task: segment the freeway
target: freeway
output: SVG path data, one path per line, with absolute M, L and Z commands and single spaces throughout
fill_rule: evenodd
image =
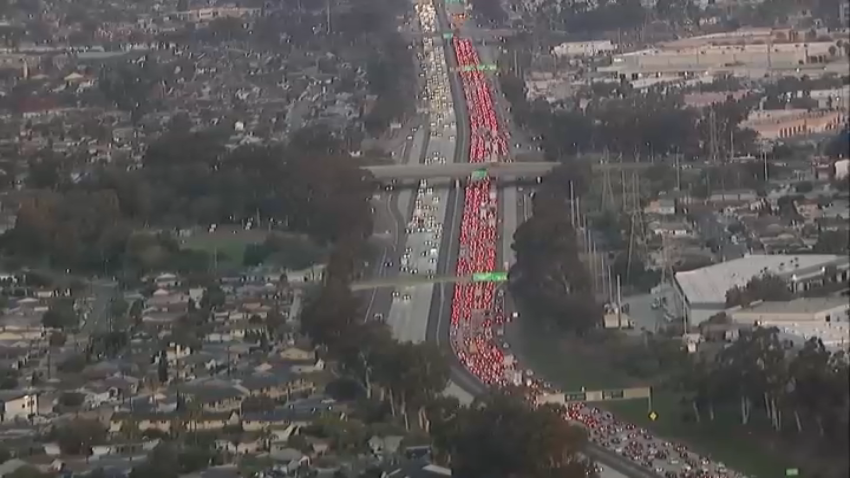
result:
M 455 319 L 452 301 L 464 300 L 452 294 L 459 290 L 446 284 L 438 284 L 435 288 L 434 298 L 428 323 L 428 338 L 441 344 L 454 343 L 452 327 Z M 602 475 L 608 477 L 620 477 L 624 475 L 649 478 L 655 475 L 641 467 L 597 445 L 590 445 L 588 452 L 593 458 L 611 466 L 603 471 Z M 510 262 L 511 254 L 509 250 L 510 240 L 506 236 L 511 233 L 508 228 L 515 230 L 517 219 L 528 210 L 523 196 L 523 201 L 516 201 L 519 191 L 515 190 L 507 194 L 508 199 L 502 198 L 499 204 L 504 205 L 511 200 L 517 207 L 509 206 L 514 212 L 500 215 L 501 225 L 501 239 L 496 247 L 501 252 L 500 259 L 504 262 Z M 466 398 L 486 392 L 486 386 L 461 365 L 458 358 L 452 369 L 452 381 L 457 385 L 454 389 L 450 387 L 450 391 L 459 395 L 466 394 Z M 437 268 L 437 274 L 451 274 L 451 270 L 458 264 L 460 245 L 453 234 L 444 236 Z M 450 190 L 457 199 L 448 211 L 445 222 L 446 226 L 452 230 L 459 229 L 462 217 L 467 215 L 465 209 L 461 215 L 461 196 L 455 187 Z M 468 106 L 461 99 L 461 91 L 459 85 L 455 81 L 453 92 L 456 108 L 460 111 Z M 443 22 L 447 17 L 444 4 L 439 0 L 435 2 Z M 466 204 L 465 207 L 478 208 L 478 204 Z M 454 60 L 453 54 L 446 57 Z M 459 149 L 459 154 L 468 151 Z M 462 314 L 460 320 L 465 320 Z

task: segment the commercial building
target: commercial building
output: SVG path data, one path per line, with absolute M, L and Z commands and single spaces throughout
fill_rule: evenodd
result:
M 806 298 L 785 302 L 762 302 L 749 307 L 730 311 L 728 314 L 735 324 L 747 326 L 777 327 L 783 337 L 799 345 L 813 337 L 819 338 L 828 349 L 846 349 L 850 341 L 850 304 L 846 297 L 828 297 L 826 298 Z
M 600 41 L 567 42 L 556 46 L 552 49 L 552 53 L 556 56 L 588 57 L 615 51 L 617 47 L 609 40 L 598 40 Z
M 828 73 L 843 74 L 847 69 L 847 62 L 843 55 L 836 55 L 835 43 L 831 41 L 816 42 L 741 44 L 711 44 L 699 46 L 662 46 L 613 56 L 611 65 L 597 68 L 597 73 L 604 78 L 635 81 L 651 79 L 669 81 L 679 79 L 709 77 L 716 75 L 731 75 L 761 79 L 767 76 L 803 76 L 816 77 Z
M 808 254 L 806 255 L 749 255 L 742 258 L 689 271 L 676 273 L 674 279 L 674 288 L 675 310 L 683 316 L 690 325 L 698 325 L 718 313 L 726 311 L 726 292 L 735 287 L 744 287 L 752 279 L 760 275 L 773 274 L 787 281 L 789 289 L 795 293 L 800 293 L 823 284 L 825 273 L 833 274 L 829 281 L 847 281 L 850 276 L 850 258 L 845 256 Z
M 743 122 L 742 126 L 753 130 L 758 134 L 760 139 L 766 141 L 772 141 L 813 134 L 820 134 L 840 130 L 846 123 L 848 118 L 846 110 L 822 111 L 811 111 L 799 109 L 791 110 L 758 110 L 751 112 L 749 117 Z

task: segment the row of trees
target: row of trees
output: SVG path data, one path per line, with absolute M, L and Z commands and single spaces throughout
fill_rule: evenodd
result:
M 738 339 L 711 356 L 697 356 L 676 380 L 685 395 L 685 400 L 697 422 L 717 419 L 721 416 L 736 416 L 742 425 L 766 424 L 777 433 L 790 430 L 816 442 L 818 450 L 828 455 L 843 456 L 845 461 L 848 444 L 848 417 L 850 413 L 850 372 L 846 352 L 830 352 L 819 339 L 812 338 L 801 347 L 792 348 L 791 342 L 782 339 L 777 328 L 758 328 L 751 330 L 740 330 Z
M 170 133 L 149 146 L 141 168 L 129 170 L 119 167 L 104 167 L 78 182 L 72 182 L 57 162 L 54 180 L 22 201 L 15 227 L 4 235 L 0 244 L 6 254 L 18 260 L 43 263 L 62 269 L 107 272 L 130 269 L 142 272 L 166 264 L 181 270 L 206 270 L 211 262 L 204 253 L 185 251 L 167 234 L 136 233 L 141 228 L 175 229 L 214 224 L 242 224 L 254 227 L 279 228 L 310 235 L 320 245 L 327 244 L 348 233 L 363 237 L 371 233 L 371 212 L 367 203 L 376 185 L 325 131 L 308 131 L 295 135 L 291 143 L 282 147 L 240 148 L 229 152 L 225 147 L 226 136 L 218 130 L 198 133 Z
M 721 158 L 733 152 L 739 155 L 754 151 L 755 132 L 740 127 L 753 104 L 750 99 L 730 100 L 701 110 L 684 107 L 682 95 L 655 90 L 643 93 L 625 92 L 616 97 L 594 98 L 582 110 L 575 105 L 554 106 L 542 100 L 527 102 L 525 84 L 521 78 L 504 73 L 500 77 L 501 87 L 511 104 L 513 113 L 518 123 L 541 137 L 545 153 L 552 160 L 583 152 L 604 152 L 647 156 L 680 154 L 686 159 L 698 157 L 710 157 L 714 152 Z M 712 151 L 712 139 L 716 148 Z
M 785 281 L 776 275 L 767 274 L 762 276 L 754 277 L 743 287 L 734 287 L 726 292 L 726 307 L 744 306 L 745 307 L 754 302 L 761 301 L 786 301 L 791 300 L 793 296 Z
M 581 333 L 587 332 L 601 323 L 601 307 L 596 303 L 592 293 L 592 281 L 580 258 L 581 243 L 573 223 L 570 212 L 572 198 L 582 196 L 586 191 L 588 173 L 575 166 L 564 164 L 554 169 L 544 180 L 534 196 L 533 215 L 517 228 L 512 247 L 516 253 L 516 261 L 510 271 L 510 286 L 512 294 L 532 312 L 531 316 L 548 318 L 566 329 Z

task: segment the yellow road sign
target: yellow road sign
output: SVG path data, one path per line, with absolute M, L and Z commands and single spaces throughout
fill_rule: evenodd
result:
M 653 411 L 649 413 L 648 416 L 650 420 L 655 421 L 658 417 L 657 413 Z

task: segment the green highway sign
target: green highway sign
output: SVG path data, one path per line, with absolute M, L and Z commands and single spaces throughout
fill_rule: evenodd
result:
M 799 476 L 799 469 L 795 468 L 790 468 L 786 469 L 785 474 L 788 477 L 794 477 Z
M 503 282 L 507 281 L 507 272 L 485 272 L 481 273 L 474 273 L 472 276 L 472 282 Z
M 564 394 L 565 401 L 570 402 L 581 402 L 586 401 L 588 395 L 584 392 L 568 392 Z
M 447 33 L 443 33 L 442 36 L 445 39 L 452 39 L 454 35 L 452 32 L 445 32 Z
M 609 400 L 624 399 L 624 392 L 621 388 L 620 390 L 606 390 L 602 391 L 602 396 L 603 400 Z
M 474 170 L 471 175 L 471 179 L 474 180 L 482 180 L 487 178 L 488 174 L 486 169 L 480 169 L 478 170 Z

